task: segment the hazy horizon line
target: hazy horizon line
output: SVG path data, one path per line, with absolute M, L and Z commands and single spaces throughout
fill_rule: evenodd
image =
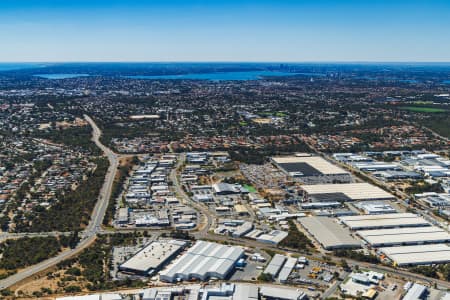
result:
M 190 61 L 186 60 L 172 61 L 166 60 L 168 61 L 153 61 L 149 60 L 135 61 L 132 60 L 114 61 L 88 60 L 86 61 L 0 61 L 0 64 L 33 64 L 31 63 L 40 64 L 49 64 L 92 63 L 156 63 L 154 64 L 162 63 L 160 64 L 169 63 L 215 63 L 230 64 L 235 63 L 258 64 L 267 64 L 271 63 L 282 64 L 303 64 L 326 63 L 338 63 L 361 64 L 450 64 L 450 61 L 387 61 L 379 60 L 381 61 L 359 60 L 342 60 L 330 61 L 326 60 L 308 61 L 269 61 L 271 60 L 263 61 L 226 61 L 214 60 L 208 61 L 194 60 Z

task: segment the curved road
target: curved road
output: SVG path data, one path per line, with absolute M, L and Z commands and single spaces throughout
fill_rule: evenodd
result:
M 215 228 L 215 219 L 206 207 L 192 200 L 184 191 L 177 175 L 178 170 L 180 166 L 184 163 L 185 159 L 185 154 L 180 154 L 176 167 L 171 171 L 170 178 L 176 191 L 185 201 L 187 203 L 201 213 L 201 214 L 206 220 L 206 224 L 203 226 L 199 223 L 197 227 L 198 231 L 200 237 L 203 237 L 207 235 L 210 228 Z
M 80 252 L 95 241 L 96 236 L 100 229 L 108 204 L 110 198 L 112 185 L 114 180 L 118 165 L 118 160 L 117 155 L 101 143 L 99 139 L 102 133 L 101 131 L 95 123 L 89 116 L 85 115 L 86 121 L 90 124 L 93 129 L 92 134 L 92 139 L 95 143 L 104 153 L 107 157 L 110 164 L 97 202 L 92 213 L 90 222 L 86 228 L 81 234 L 82 238 L 76 248 L 65 251 L 56 256 L 46 260 L 38 264 L 28 267 L 9 277 L 0 281 L 0 289 L 5 289 L 23 280 L 59 263 L 60 262 L 71 257 Z
M 50 267 L 54 266 L 60 262 L 77 254 L 94 242 L 97 234 L 102 233 L 101 226 L 109 201 L 114 180 L 118 165 L 118 156 L 112 151 L 100 142 L 101 131 L 95 123 L 89 116 L 85 115 L 86 121 L 90 124 L 93 129 L 93 138 L 92 139 L 108 158 L 110 165 L 106 175 L 104 184 L 102 188 L 97 202 L 92 214 L 90 222 L 86 229 L 81 233 L 82 239 L 75 249 L 65 251 L 54 257 L 20 271 L 16 274 L 0 281 L 0 289 L 7 288 Z M 207 209 L 201 205 L 192 201 L 188 195 L 184 192 L 177 177 L 176 167 L 171 176 L 172 181 L 176 190 L 188 203 L 198 209 L 207 220 L 205 225 L 194 234 L 198 238 L 207 238 L 218 242 L 231 241 L 229 237 L 211 234 L 207 231 L 212 227 L 214 227 L 215 219 Z M 350 264 L 387 272 L 417 280 L 421 280 L 429 283 L 435 282 L 441 287 L 450 288 L 450 283 L 445 281 L 433 279 L 417 274 L 406 271 L 383 266 L 360 262 L 345 258 Z M 244 246 L 252 246 L 261 249 L 281 250 L 278 247 L 249 240 L 231 238 L 234 243 Z M 181 153 L 177 167 L 181 165 L 185 158 Z M 293 253 L 304 254 L 293 249 L 285 249 Z M 47 233 L 41 233 L 40 235 L 50 235 Z

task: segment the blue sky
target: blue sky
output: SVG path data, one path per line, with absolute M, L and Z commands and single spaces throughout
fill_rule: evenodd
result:
M 266 61 L 287 62 L 332 61 L 450 61 L 450 0 L 445 0 L 352 0 L 312 0 L 308 1 L 274 0 L 213 0 L 207 1 L 145 0 L 88 0 L 0 0 L 0 62 L 36 61 Z

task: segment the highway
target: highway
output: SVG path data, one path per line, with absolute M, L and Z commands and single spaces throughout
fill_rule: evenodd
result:
M 56 256 L 24 269 L 9 277 L 0 281 L 0 289 L 5 289 L 25 279 L 56 265 L 56 264 L 77 254 L 90 245 L 95 241 L 97 233 L 101 231 L 101 225 L 107 208 L 111 193 L 113 183 L 116 173 L 118 165 L 118 158 L 116 154 L 100 142 L 101 131 L 95 123 L 89 116 L 85 115 L 85 119 L 92 126 L 92 139 L 95 143 L 104 153 L 108 159 L 110 164 L 97 202 L 92 213 L 90 222 L 86 228 L 81 234 L 82 238 L 76 248 L 64 251 Z M 22 235 L 36 236 L 36 234 L 19 234 L 16 238 Z M 50 233 L 39 233 L 38 236 L 50 235 Z M 8 234 L 7 239 L 10 235 L 13 239 L 15 234 Z M 52 234 L 56 235 L 56 233 L 51 233 Z
M 57 255 L 38 264 L 28 267 L 9 277 L 0 281 L 0 289 L 7 288 L 23 280 L 47 269 L 79 253 L 94 242 L 98 234 L 114 234 L 114 232 L 109 232 L 101 229 L 101 225 L 106 212 L 119 162 L 119 156 L 99 141 L 102 134 L 101 130 L 89 116 L 85 115 L 85 118 L 92 128 L 92 139 L 108 159 L 110 164 L 96 204 L 92 213 L 90 222 L 84 231 L 80 233 L 81 239 L 76 248 L 64 251 Z M 209 233 L 210 229 L 215 227 L 216 220 L 214 215 L 204 206 L 194 201 L 185 193 L 179 180 L 178 169 L 185 161 L 185 155 L 180 153 L 176 168 L 171 172 L 170 177 L 174 188 L 177 194 L 182 197 L 185 202 L 200 212 L 202 221 L 198 223 L 197 231 L 192 233 L 197 239 L 205 239 L 218 242 L 233 242 L 233 244 L 260 249 L 270 249 L 276 251 L 285 250 L 300 255 L 304 255 L 303 252 L 290 249 L 282 249 L 276 246 L 242 238 L 233 238 Z M 389 273 L 415 280 L 419 280 L 430 284 L 436 282 L 438 286 L 446 289 L 450 289 L 450 283 L 445 281 L 428 278 L 419 274 L 412 273 L 405 270 L 395 269 L 390 267 L 365 263 L 345 258 L 349 265 L 353 265 Z M 26 236 L 55 236 L 63 234 L 71 234 L 66 232 L 48 232 L 46 233 L 4 233 L 0 234 L 0 242 L 9 238 L 18 238 Z M 311 259 L 322 260 L 322 254 L 317 253 L 310 256 Z M 338 162 L 338 164 L 355 173 L 359 171 L 350 168 Z M 386 187 L 385 183 L 372 179 L 378 184 Z M 331 294 L 335 288 L 328 290 L 328 294 Z M 322 153 L 327 159 L 332 160 L 332 158 Z M 332 257 L 338 263 L 340 258 Z M 406 197 L 406 194 L 401 193 L 401 196 Z M 154 231 L 160 233 L 165 231 Z

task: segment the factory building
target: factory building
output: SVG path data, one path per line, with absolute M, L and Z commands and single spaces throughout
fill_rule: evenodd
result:
M 424 286 L 416 283 L 414 283 L 409 289 L 407 293 L 405 295 L 402 300 L 423 300 L 427 299 L 428 290 L 427 287 Z
M 349 173 L 333 164 L 321 157 L 308 155 L 289 156 L 281 157 L 272 157 L 271 161 L 289 176 L 305 184 L 315 184 L 339 182 L 346 183 L 353 181 Z
M 275 254 L 271 260 L 269 264 L 268 264 L 263 272 L 265 274 L 267 274 L 272 276 L 272 278 L 276 278 L 285 263 L 287 259 L 287 257 L 283 255 L 279 254 Z
M 217 195 L 231 195 L 235 194 L 248 193 L 248 191 L 240 185 L 238 184 L 232 184 L 221 182 L 222 183 L 217 183 L 212 185 L 213 192 Z
M 234 268 L 237 261 L 244 256 L 244 251 L 241 247 L 233 246 L 227 246 L 215 243 L 201 241 L 197 241 L 192 247 L 172 264 L 160 273 L 160 280 L 168 282 L 173 282 L 181 280 L 185 280 L 196 279 L 204 281 L 211 278 L 226 279 Z
M 423 244 L 444 243 L 450 241 L 450 234 L 439 227 L 433 226 L 428 226 L 426 227 L 404 228 L 397 228 L 374 230 L 357 231 L 356 234 L 358 235 L 373 247 L 391 246 L 400 245 L 412 245 Z
M 391 194 L 378 187 L 372 185 L 368 183 L 346 183 L 342 184 L 328 184 L 306 185 L 301 186 L 304 192 L 303 195 L 305 200 L 313 202 L 344 202 L 365 200 L 363 201 L 372 200 L 392 200 L 396 198 Z
M 424 177 L 420 174 L 415 172 L 409 171 L 394 171 L 390 170 L 388 171 L 383 171 L 373 172 L 372 174 L 376 177 L 389 181 L 398 180 L 411 179 L 416 180 L 421 179 Z
M 393 261 L 396 266 L 428 265 L 433 264 L 446 263 L 450 263 L 450 247 L 445 244 L 431 244 L 427 245 L 402 246 L 398 247 L 390 247 L 380 248 L 378 251 L 386 255 L 389 259 Z
M 402 169 L 399 165 L 392 163 L 386 163 L 373 161 L 373 162 L 356 163 L 352 163 L 353 166 L 358 169 L 362 171 L 370 172 L 381 171 L 402 171 Z
M 450 206 L 450 194 L 446 193 L 426 192 L 428 193 L 415 194 L 415 199 L 419 200 L 430 207 L 434 208 L 439 207 L 446 207 Z
M 331 218 L 325 217 L 307 217 L 299 219 L 301 224 L 321 245 L 324 249 L 329 250 L 338 249 L 353 248 L 357 248 L 362 247 L 360 243 L 350 235 L 349 231 L 344 228 L 335 222 Z
M 128 224 L 129 220 L 129 208 L 120 208 L 118 212 L 117 224 L 122 225 Z
M 355 206 L 361 210 L 366 214 L 380 214 L 397 213 L 397 212 L 390 204 L 383 202 L 361 202 L 355 205 Z
M 125 272 L 145 276 L 150 276 L 159 270 L 172 259 L 181 252 L 186 245 L 185 241 L 169 240 L 167 241 L 156 241 L 151 243 L 138 252 L 132 257 L 119 266 L 119 270 Z
M 273 244 L 275 245 L 279 243 L 285 238 L 288 236 L 288 233 L 284 231 L 278 230 L 273 230 L 268 233 L 264 234 L 262 234 L 256 238 L 257 241 L 265 243 Z
M 253 223 L 251 222 L 246 222 L 236 228 L 232 234 L 233 237 L 241 237 L 250 232 L 253 228 Z
M 291 257 L 289 257 L 284 264 L 279 273 L 278 278 L 279 282 L 282 283 L 286 283 L 288 280 L 288 278 L 292 271 L 295 267 L 297 263 L 297 258 Z
M 415 227 L 430 226 L 430 223 L 423 218 L 411 213 L 391 213 L 387 214 L 362 215 L 352 216 L 347 216 L 339 217 L 340 221 L 347 226 L 352 230 L 377 229 L 393 228 L 410 227 Z
M 260 291 L 261 299 L 272 300 L 304 300 L 308 299 L 308 297 L 306 293 L 300 290 L 288 289 L 279 287 L 267 286 L 261 286 Z

